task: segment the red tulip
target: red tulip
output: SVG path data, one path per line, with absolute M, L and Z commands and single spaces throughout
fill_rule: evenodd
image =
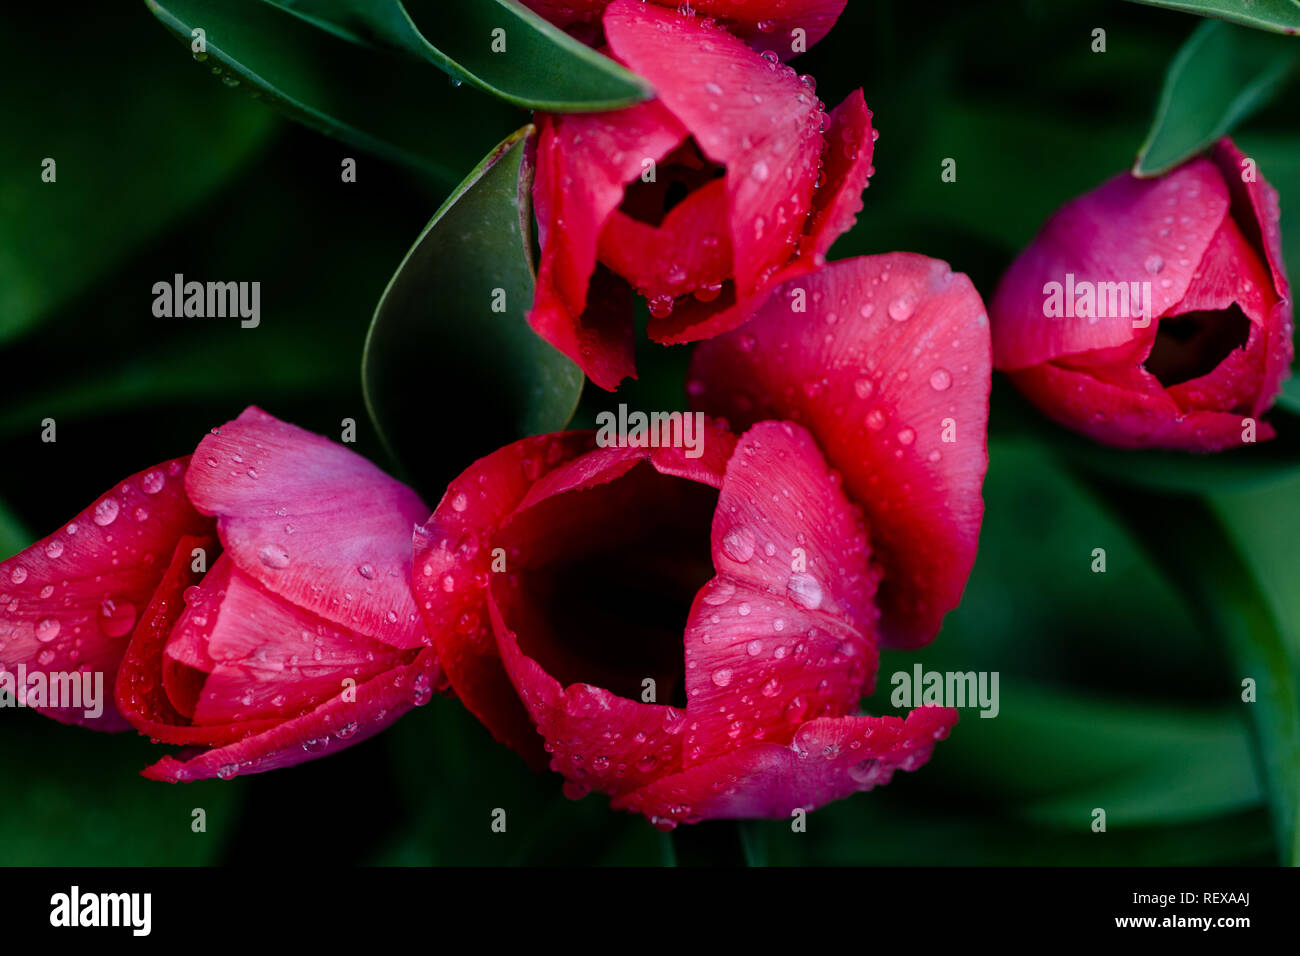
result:
M 918 646 L 935 637 L 945 613 L 957 605 L 974 562 L 983 510 L 981 486 L 988 465 L 986 436 L 992 359 L 987 319 L 981 299 L 969 280 L 942 262 L 905 252 L 840 261 L 784 285 L 744 328 L 697 346 L 688 387 L 695 407 L 726 418 L 734 428 L 767 418 L 787 418 L 807 428 L 842 479 L 846 495 L 865 511 L 871 529 L 873 559 L 884 568 L 878 598 L 882 639 L 895 646 Z
M 688 5 L 676 0 L 652 0 L 662 6 L 673 8 L 689 7 L 695 14 L 715 19 L 759 50 L 775 52 L 784 60 L 810 47 L 827 34 L 845 8 L 847 0 L 693 0 Z M 525 4 L 552 22 L 566 28 L 597 27 L 611 0 L 524 0 Z
M 540 115 L 534 196 L 542 250 L 537 287 L 529 322 L 540 335 L 578 363 L 595 383 L 610 390 L 634 371 L 632 289 L 650 302 L 649 337 L 663 343 L 681 343 L 710 337 L 741 325 L 781 280 L 819 266 L 833 240 L 853 224 L 870 173 L 874 134 L 860 90 L 827 116 L 811 87 L 773 57 L 766 59 L 708 21 L 632 0 L 614 0 L 603 15 L 610 53 L 654 84 L 658 98 L 628 109 L 603 114 Z
M 1277 194 L 1229 139 L 1223 139 L 1207 157 L 1195 159 L 1158 178 L 1142 180 L 1125 173 L 1061 208 L 1004 276 L 991 306 L 996 364 L 1035 405 L 1058 422 L 1105 444 L 1208 452 L 1274 436 L 1272 427 L 1256 420 L 1273 404 L 1294 354 L 1292 304 L 1282 259 Z
M 35 674 L 104 672 L 116 702 L 94 721 L 67 707 L 44 708 L 54 718 L 107 730 L 135 729 L 159 741 L 199 748 L 177 759 L 167 756 L 144 772 L 153 779 L 184 781 L 266 771 L 333 753 L 373 735 L 412 707 L 427 701 L 441 675 L 410 591 L 410 528 L 429 514 L 415 494 L 351 451 L 252 408 L 203 439 L 191 459 L 176 459 L 125 479 L 67 525 L 0 566 L 0 666 Z
M 526 438 L 477 462 L 455 481 L 415 541 L 414 592 L 456 694 L 498 739 L 566 776 L 571 797 L 597 790 L 664 827 L 708 818 L 783 817 L 888 781 L 896 769 L 916 769 L 957 720 L 951 708 L 921 708 L 902 718 L 858 714 L 859 698 L 875 684 L 880 634 L 903 644 L 926 640 L 961 593 L 978 534 L 991 357 L 982 304 L 967 280 L 920 256 L 893 255 L 836 264 L 783 286 L 747 327 L 699 347 L 694 394 L 707 407 L 726 407 L 734 422 L 758 421 L 738 439 L 718 424 L 709 425 L 700 458 L 680 448 L 595 447 L 590 432 Z M 801 290 L 810 314 L 791 310 Z

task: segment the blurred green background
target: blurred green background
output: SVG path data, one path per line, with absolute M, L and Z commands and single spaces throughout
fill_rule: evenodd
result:
M 994 670 L 1001 674 L 1001 715 L 989 721 L 970 711 L 924 769 L 815 813 L 801 835 L 784 823 L 707 824 L 667 837 L 595 796 L 571 803 L 557 775 L 534 775 L 451 700 L 436 699 L 378 738 L 330 759 L 259 777 L 168 787 L 135 776 L 162 751 L 134 735 L 102 736 L 17 710 L 0 711 L 0 864 L 380 863 L 385 864 L 646 864 L 741 859 L 778 864 L 1266 864 L 1295 861 L 1296 725 L 1294 660 L 1300 655 L 1300 426 L 1290 405 L 1272 413 L 1281 434 L 1275 445 L 1208 462 L 1102 452 L 1046 426 L 998 381 L 994 397 L 982 548 L 963 603 L 923 653 L 885 655 L 872 711 L 888 712 L 888 675 L 897 669 Z M 441 170 L 403 168 L 290 122 L 192 57 L 139 2 L 78 11 L 75 30 L 62 9 L 13 4 L 0 13 L 0 67 L 6 80 L 0 183 L 0 558 L 43 535 L 123 475 L 190 450 L 205 431 L 253 404 L 310 429 L 337 436 L 342 418 L 358 421 L 358 449 L 399 475 L 368 422 L 360 388 L 359 357 L 372 310 L 406 250 L 459 178 L 527 115 L 430 70 L 437 92 L 417 119 L 440 146 Z M 853 0 L 834 33 L 797 62 L 829 105 L 861 85 L 881 133 L 865 209 L 833 257 L 906 249 L 946 259 L 990 297 L 1000 273 L 1056 206 L 1131 164 L 1148 128 L 1167 64 L 1200 20 L 1115 0 L 996 0 L 934 4 Z M 262 282 L 262 325 L 153 319 L 151 286 L 174 275 Z M 1238 138 L 1282 194 L 1291 275 L 1299 278 L 1300 139 L 1287 100 L 1253 117 Z M 680 405 L 686 352 L 638 343 L 642 379 L 616 400 Z M 465 401 L 430 415 L 430 443 L 438 443 L 438 414 L 461 415 L 496 384 L 488 370 L 439 367 L 431 355 L 429 375 L 454 377 Z M 377 91 L 369 109 L 409 123 L 410 90 Z M 1260 680 L 1260 703 L 1241 704 L 1241 678 Z M 359 158 L 357 183 L 339 182 L 342 157 Z M 488 829 L 492 808 L 508 809 L 507 835 Z M 44 417 L 58 420 L 58 443 L 39 441 Z M 57 184 L 39 181 L 45 156 L 58 160 Z M 191 832 L 191 809 L 207 810 L 208 832 Z M 957 183 L 940 182 L 940 163 L 957 159 Z M 1107 30 L 1107 52 L 1091 53 L 1093 28 Z M 1107 810 L 1107 832 L 1091 832 L 1094 807 Z M 1096 547 L 1107 550 L 1106 574 L 1090 571 Z M 580 418 L 609 399 L 588 393 Z M 449 475 L 468 462 L 448 447 Z

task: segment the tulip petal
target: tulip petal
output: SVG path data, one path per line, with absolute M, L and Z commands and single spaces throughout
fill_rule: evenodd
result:
M 1077 320 L 1047 315 L 1050 282 L 1082 284 L 1150 282 L 1152 318 L 1162 316 L 1185 295 L 1199 264 L 1229 210 L 1229 195 L 1222 177 L 1211 162 L 1199 158 L 1158 179 L 1137 179 L 1126 172 L 1060 208 L 1005 274 L 991 303 L 993 341 L 997 367 L 1011 371 L 1084 351 L 1121 346 L 1135 338 L 1134 315 L 1124 314 Z
M 983 510 L 981 487 L 987 464 L 986 431 L 991 373 L 987 322 L 980 298 L 967 278 L 938 261 L 904 252 L 838 262 L 783 286 L 744 328 L 701 344 L 695 354 L 688 386 L 694 405 L 741 428 L 765 418 L 788 419 L 810 430 L 830 465 L 842 473 L 845 493 L 867 513 L 874 556 L 884 572 L 879 592 L 881 639 L 896 646 L 916 646 L 934 638 L 945 613 L 957 604 L 973 564 Z
M 810 717 L 851 713 L 874 676 L 877 662 L 875 597 L 879 574 L 869 563 L 870 550 L 861 511 L 850 504 L 808 432 L 787 423 L 763 422 L 744 433 L 728 466 L 713 522 L 711 541 L 717 576 L 696 596 L 684 635 L 689 728 L 685 736 L 686 766 L 753 740 L 788 741 L 800 723 Z
M 580 787 L 618 794 L 645 785 L 663 773 L 676 773 L 681 767 L 681 735 L 685 722 L 682 712 L 670 706 L 644 703 L 619 696 L 593 684 L 577 683 L 565 687 L 519 649 L 517 635 L 507 627 L 494 598 L 488 603 L 497 643 L 507 672 L 547 745 L 552 768 Z M 584 795 L 571 787 L 567 788 L 573 797 Z
M 192 716 L 195 724 L 223 724 L 250 719 L 294 717 L 343 690 L 345 679 L 355 686 L 406 662 L 410 654 L 333 624 L 266 591 L 258 582 L 235 567 L 227 583 L 203 610 L 213 621 L 205 649 L 212 661 Z
M 616 210 L 600 237 L 600 259 L 648 299 L 680 296 L 702 288 L 719 287 L 729 277 L 732 265 L 726 186 L 723 180 L 715 180 L 691 193 L 670 211 L 659 226 L 651 226 Z
M 328 621 L 405 650 L 429 644 L 410 592 L 411 529 L 427 517 L 428 510 L 415 493 L 354 452 L 251 407 L 239 417 L 202 439 L 186 481 L 195 508 L 215 516 L 222 543 L 237 567 L 274 594 Z
M 642 813 L 658 825 L 669 828 L 678 823 L 714 819 L 772 818 L 789 820 L 794 810 L 811 810 L 847 796 L 888 783 L 896 770 L 915 770 L 928 761 L 936 741 L 946 736 L 959 719 L 956 711 L 951 708 L 925 707 L 912 710 L 906 718 L 861 716 L 815 719 L 801 726 L 790 745 L 767 743 L 736 749 L 671 776 L 660 777 L 641 789 L 614 798 L 612 807 Z
M 815 194 L 810 224 L 801 249 L 802 254 L 812 256 L 820 264 L 836 239 L 855 225 L 857 215 L 863 208 L 862 194 L 874 169 L 872 161 L 876 133 L 871 124 L 872 114 L 866 105 L 862 90 L 857 89 L 829 114 L 822 163 L 825 182 Z
M 588 291 L 597 271 L 599 239 L 607 221 L 623 200 L 626 186 L 643 173 L 643 161 L 660 161 L 686 140 L 686 129 L 656 100 L 612 113 L 539 116 L 537 168 L 533 194 L 538 221 L 541 252 L 534 302 L 527 321 L 538 334 L 577 363 L 596 384 L 611 391 L 635 370 L 631 311 L 608 308 L 603 296 Z M 610 295 L 608 276 L 603 292 Z
M 216 777 L 224 779 L 296 765 L 341 751 L 381 732 L 412 708 L 426 704 L 443 678 L 433 648 L 424 648 L 409 665 L 395 668 L 354 688 L 355 700 L 346 699 L 343 692 L 304 714 L 235 743 L 189 755 L 182 752 L 181 758 L 166 757 L 141 772 L 146 778 L 170 782 L 188 782 Z
M 1181 411 L 1166 391 L 1145 392 L 1099 380 L 1088 372 L 1048 362 L 1008 374 L 1016 387 L 1052 419 L 1101 443 L 1126 448 L 1161 448 L 1173 450 L 1214 451 L 1241 446 L 1243 439 L 1244 415 L 1214 411 Z M 1258 422 L 1255 440 L 1262 441 L 1274 437 L 1275 432 L 1267 423 Z
M 699 15 L 723 20 L 738 36 L 743 37 L 758 50 L 771 50 L 783 59 L 789 59 L 809 48 L 828 33 L 846 6 L 846 0 L 717 0 L 693 0 L 690 6 Z M 557 25 L 567 28 L 577 24 L 592 24 L 599 21 L 610 0 L 522 0 L 526 5 Z M 677 0 L 655 0 L 663 6 L 679 7 Z
M 249 721 L 227 725 L 191 726 L 188 716 L 177 710 L 163 686 L 164 648 L 186 604 L 182 598 L 187 588 L 197 586 L 204 574 L 193 570 L 191 554 L 194 548 L 202 548 L 209 554 L 216 550 L 216 537 L 183 536 L 180 540 L 165 574 L 135 629 L 117 675 L 116 701 L 122 715 L 142 734 L 169 744 L 220 746 L 275 727 L 277 720 Z M 192 696 L 197 697 L 197 686 Z
M 433 515 L 415 531 L 413 590 L 442 665 L 458 697 L 498 740 L 524 755 L 536 766 L 545 766 L 541 740 L 512 686 L 500 660 L 487 609 L 487 583 L 495 562 L 503 558 L 488 547 L 488 537 L 507 520 L 535 483 L 550 470 L 581 455 L 593 445 L 591 433 L 573 433 L 522 439 L 479 460 L 451 483 Z
M 686 128 L 707 158 L 727 168 L 726 181 L 730 204 L 734 275 L 741 300 L 756 291 L 771 273 L 790 258 L 801 235 L 819 171 L 823 143 L 821 131 L 825 117 L 815 94 L 787 67 L 766 60 L 739 40 L 705 20 L 632 0 L 615 0 L 607 9 L 603 21 L 609 45 L 616 57 L 653 84 L 659 99 Z
M 1281 389 L 1282 382 L 1291 374 L 1291 365 L 1294 355 L 1294 315 L 1289 283 L 1285 274 L 1280 225 L 1280 209 L 1277 191 L 1260 175 L 1247 182 L 1243 177 L 1245 155 L 1226 137 L 1217 144 L 1212 157 L 1223 173 L 1232 198 L 1233 218 L 1247 230 L 1247 239 L 1262 251 L 1273 280 L 1273 288 L 1278 298 L 1265 323 L 1268 333 L 1264 370 L 1254 411 L 1258 414 L 1268 407 Z
M 212 523 L 195 511 L 186 497 L 183 474 L 189 459 L 183 458 L 163 463 L 120 482 L 60 530 L 0 564 L 0 668 L 15 671 L 20 663 L 31 673 L 103 673 L 105 686 L 111 689 L 139 612 L 145 609 L 167 570 L 176 542 L 184 535 L 202 535 Z M 61 722 L 117 731 L 129 726 L 110 700 L 99 718 L 86 717 L 81 707 L 37 707 L 41 712 Z

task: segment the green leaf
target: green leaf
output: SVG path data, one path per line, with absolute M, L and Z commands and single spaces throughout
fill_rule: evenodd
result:
M 511 109 L 471 90 L 454 88 L 447 79 L 416 62 L 354 43 L 261 0 L 227 0 L 219 5 L 201 0 L 145 0 L 153 14 L 192 51 L 192 29 L 203 29 L 207 53 L 193 54 L 205 70 L 220 76 L 227 85 L 238 85 L 310 127 L 358 147 L 431 173 L 452 183 L 483 153 L 482 130 L 496 131 L 493 140 L 509 129 Z
M 430 494 L 440 493 L 446 482 L 472 461 L 522 436 L 562 429 L 571 418 L 582 390 L 583 376 L 579 368 L 533 333 L 526 321 L 534 286 L 530 247 L 532 169 L 526 148 L 534 127 L 526 126 L 505 140 L 475 168 L 431 219 L 396 271 L 375 310 L 362 360 L 362 380 L 370 415 L 393 454 Z M 455 377 L 437 375 L 437 369 L 456 369 Z
M 1300 609 L 1292 595 L 1300 529 L 1295 510 L 1297 484 L 1217 498 L 1209 506 L 1195 499 L 1144 493 L 1099 482 L 1098 487 L 1143 538 L 1152 555 L 1174 575 L 1229 650 L 1234 666 L 1224 677 L 1224 700 L 1241 700 L 1243 679 L 1255 681 L 1256 700 L 1242 704 L 1253 724 L 1269 796 L 1279 857 L 1285 865 L 1300 865 L 1300 645 Z
M 1172 61 L 1164 83 L 1152 128 L 1140 149 L 1133 171 L 1136 176 L 1157 176 L 1193 156 L 1229 132 L 1246 117 L 1269 101 L 1278 91 L 1300 60 L 1300 45 L 1298 41 L 1235 27 L 1222 22 L 1208 21 L 1200 25 Z M 1292 7 L 1297 22 L 1300 26 L 1300 7 Z
M 1300 33 L 1300 5 L 1294 0 L 1130 0 L 1137 3 L 1190 13 L 1240 24 L 1260 30 L 1289 34 Z
M 458 0 L 454 3 L 401 0 L 266 0 L 346 39 L 390 47 L 430 62 L 459 82 L 467 82 L 494 96 L 524 108 L 557 112 L 617 109 L 651 97 L 650 85 L 617 63 L 580 42 L 514 0 Z M 494 42 L 506 46 L 494 51 Z
M 18 9 L 5 12 L 10 21 L 0 31 L 0 59 L 31 95 L 12 95 L 6 106 L 0 160 L 0 345 L 30 330 L 106 276 L 171 223 L 192 212 L 215 188 L 235 175 L 266 141 L 272 123 L 221 88 L 196 76 L 173 78 L 168 67 L 167 48 L 142 9 L 112 10 L 106 6 L 81 10 L 76 31 Z M 44 159 L 54 159 L 54 182 L 42 181 Z
M 26 548 L 33 542 L 34 538 L 23 522 L 9 508 L 4 502 L 0 500 L 0 560 L 4 560 L 16 554 Z

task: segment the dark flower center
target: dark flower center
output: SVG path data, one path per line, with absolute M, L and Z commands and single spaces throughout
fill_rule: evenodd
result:
M 710 527 L 718 496 L 716 489 L 688 480 L 659 474 L 646 462 L 610 483 L 561 495 L 531 508 L 506 530 L 505 540 L 519 538 L 522 563 L 513 587 L 494 590 L 508 625 L 517 632 L 520 648 L 563 685 L 589 683 L 635 701 L 643 701 L 647 678 L 655 682 L 654 703 L 685 706 L 683 637 L 691 603 L 702 586 L 714 575 L 710 549 Z M 536 536 L 545 527 L 545 540 Z
M 1144 365 L 1166 387 L 1196 379 L 1211 372 L 1236 349 L 1245 346 L 1250 332 L 1250 321 L 1235 304 L 1226 310 L 1193 312 L 1160 320 L 1155 342 Z

